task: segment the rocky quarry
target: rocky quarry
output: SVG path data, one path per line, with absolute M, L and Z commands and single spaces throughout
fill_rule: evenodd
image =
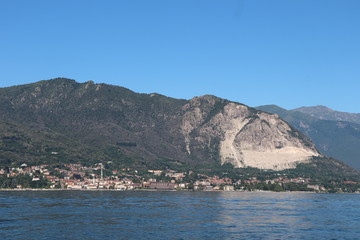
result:
M 187 154 L 192 155 L 192 148 L 199 148 L 204 149 L 213 148 L 217 149 L 221 163 L 230 163 L 236 167 L 250 167 L 281 170 L 295 167 L 297 163 L 306 161 L 314 156 L 319 156 L 319 153 L 309 139 L 291 127 L 276 114 L 270 114 L 253 109 L 241 104 L 230 102 L 211 96 L 203 96 L 191 99 L 183 108 L 184 112 L 181 129 L 184 135 Z M 218 146 L 213 146 L 211 142 L 215 142 Z

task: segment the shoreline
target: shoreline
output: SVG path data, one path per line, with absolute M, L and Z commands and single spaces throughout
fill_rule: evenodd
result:
M 80 191 L 88 192 L 99 192 L 103 191 L 112 192 L 142 192 L 140 191 L 149 192 L 218 192 L 230 192 L 235 193 L 233 192 L 244 193 L 296 193 L 317 194 L 360 194 L 360 193 L 346 193 L 348 192 L 340 193 L 316 192 L 314 191 L 285 191 L 281 192 L 271 191 L 225 191 L 221 190 L 209 191 L 203 191 L 181 190 L 168 190 L 146 189 L 127 190 L 107 189 L 39 189 L 34 188 L 30 189 L 0 189 L 0 192 L 34 192 L 39 191 L 37 192 L 56 191 L 82 192 Z

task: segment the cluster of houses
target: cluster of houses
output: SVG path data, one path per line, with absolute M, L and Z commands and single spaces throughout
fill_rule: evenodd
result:
M 20 166 L 21 167 L 15 168 L 10 168 L 6 171 L 5 169 L 0 169 L 0 175 L 5 175 L 8 177 L 12 177 L 16 176 L 20 174 L 26 175 L 33 176 L 33 180 L 35 181 L 39 178 L 36 176 L 42 174 L 40 175 L 48 176 L 50 175 L 50 171 L 47 168 L 48 165 L 44 165 L 34 166 L 28 167 L 25 163 Z
M 103 175 L 104 165 L 101 163 L 91 167 L 87 167 L 80 164 L 66 164 L 62 167 L 54 168 L 50 170 L 48 165 L 30 166 L 23 164 L 18 168 L 0 169 L 0 175 L 5 175 L 8 177 L 14 177 L 22 174 L 30 176 L 33 181 L 38 181 L 42 178 L 48 179 L 50 189 L 51 188 L 82 190 L 108 189 L 121 190 L 147 189 L 158 190 L 184 190 L 188 189 L 202 191 L 225 191 L 244 190 L 245 185 L 255 185 L 260 183 L 271 184 L 276 184 L 295 183 L 302 184 L 315 191 L 325 191 L 326 189 L 322 186 L 310 184 L 312 179 L 299 177 L 297 178 L 288 178 L 285 176 L 280 176 L 276 178 L 263 181 L 258 180 L 255 176 L 244 180 L 237 179 L 223 178 L 216 176 L 209 176 L 202 174 L 198 174 L 198 179 L 191 181 L 184 179 L 194 172 L 177 172 L 173 170 L 148 170 L 146 176 L 138 176 L 136 170 L 129 171 L 130 169 L 113 170 L 110 175 L 108 171 L 106 176 Z M 164 177 L 168 180 L 163 180 L 160 176 Z M 23 188 L 20 184 L 17 188 Z
M 112 171 L 112 175 L 104 177 L 101 173 L 100 177 L 94 173 L 92 173 L 87 176 L 84 172 L 90 172 L 93 170 L 102 170 L 101 167 L 97 167 L 89 169 L 78 164 L 68 164 L 67 167 L 71 170 L 55 169 L 66 176 L 62 179 L 52 178 L 48 178 L 53 184 L 60 183 L 62 188 L 71 189 L 103 189 L 126 190 L 142 189 L 157 190 L 184 190 L 192 188 L 195 190 L 203 190 L 207 191 L 222 190 L 229 191 L 234 190 L 231 179 L 226 178 L 224 179 L 219 179 L 219 177 L 210 177 L 205 180 L 196 180 L 193 184 L 184 181 L 185 176 L 190 173 L 177 172 L 173 170 L 148 170 L 148 174 L 153 177 L 147 178 L 135 174 L 123 173 L 128 169 L 122 169 L 122 174 L 117 170 Z M 159 180 L 156 178 L 161 175 L 165 176 L 170 181 Z M 77 179 L 70 176 L 81 176 Z M 199 175 L 202 177 L 208 177 L 205 175 Z M 137 173 L 136 169 L 134 172 Z

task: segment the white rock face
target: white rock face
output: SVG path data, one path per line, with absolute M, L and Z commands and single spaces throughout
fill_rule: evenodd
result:
M 311 142 L 301 134 L 293 129 L 285 122 L 276 115 L 260 112 L 243 105 L 219 99 L 212 96 L 203 96 L 191 100 L 184 108 L 185 113 L 183 117 L 182 125 L 182 129 L 185 139 L 186 151 L 191 155 L 194 149 L 202 147 L 205 148 L 217 148 L 217 152 L 222 164 L 230 163 L 237 167 L 254 167 L 264 169 L 272 169 L 279 170 L 293 168 L 299 163 L 305 161 L 314 156 L 319 156 L 319 153 Z

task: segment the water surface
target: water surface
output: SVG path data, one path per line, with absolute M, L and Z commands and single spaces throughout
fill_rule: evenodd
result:
M 344 194 L 275 193 L 214 192 L 156 192 L 136 191 L 132 192 L 90 191 L 32 191 L 16 192 L 0 192 L 0 233 L 1 239 L 360 239 L 360 195 Z

